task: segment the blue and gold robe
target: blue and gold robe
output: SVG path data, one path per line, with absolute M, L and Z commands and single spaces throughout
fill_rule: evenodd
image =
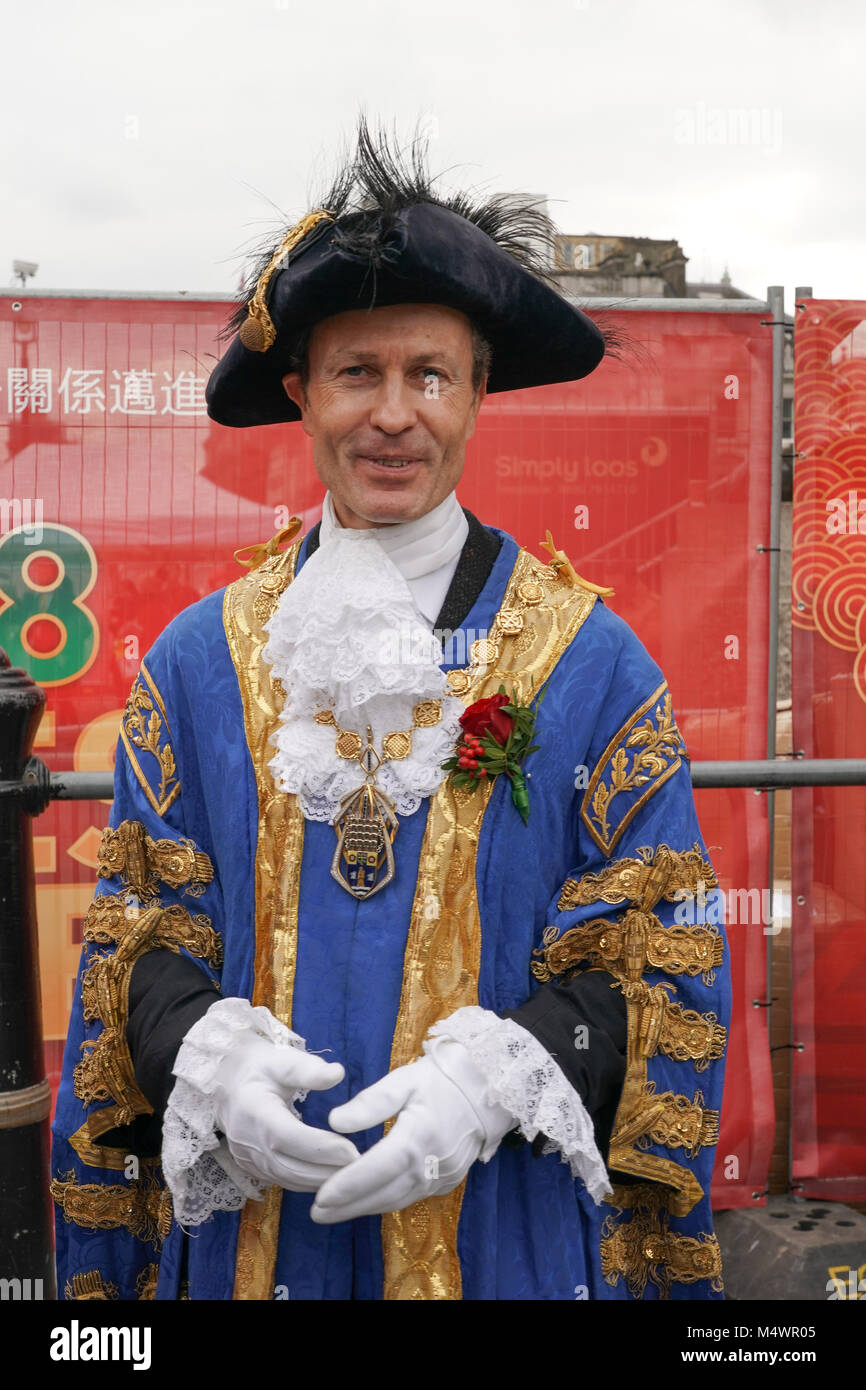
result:
M 535 752 L 526 763 L 531 804 L 528 826 L 516 811 L 504 776 L 461 792 L 448 779 L 397 832 L 395 881 L 367 901 L 353 899 L 329 874 L 336 836 L 331 825 L 303 820 L 295 796 L 277 792 L 268 768 L 283 693 L 261 657 L 265 624 L 306 555 L 307 537 L 179 614 L 146 655 L 128 701 L 118 745 L 113 806 L 100 851 L 99 885 L 89 912 L 54 1127 L 53 1192 L 57 1208 L 58 1288 L 64 1296 L 176 1299 L 707 1299 L 721 1297 L 721 1267 L 708 1204 L 730 1003 L 725 933 L 681 908 L 715 880 L 697 824 L 686 756 L 663 675 L 628 627 L 565 567 L 542 563 L 502 531 L 500 549 L 484 586 L 446 650 L 449 684 L 467 705 L 504 687 L 527 703 L 542 690 Z M 314 1050 L 346 1066 L 343 1084 L 304 1101 L 305 1120 L 326 1127 L 328 1111 L 419 1053 L 429 1026 L 467 1003 L 505 1014 L 551 983 L 602 970 L 626 1002 L 628 1033 L 625 1080 L 615 1113 L 608 1157 L 614 1196 L 597 1207 L 558 1155 L 503 1143 L 489 1164 L 476 1163 L 456 1191 L 393 1213 L 322 1227 L 308 1217 L 313 1196 L 271 1189 L 266 1198 L 184 1232 L 174 1220 L 157 1158 L 133 1147 L 153 1108 L 137 1083 L 126 1034 L 130 971 L 143 952 L 180 951 L 223 993 L 266 1005 Z M 381 1136 L 381 1128 L 354 1138 L 363 1150 Z

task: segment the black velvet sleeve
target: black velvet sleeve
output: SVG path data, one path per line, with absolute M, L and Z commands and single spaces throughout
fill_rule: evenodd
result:
M 219 996 L 217 987 L 197 964 L 185 956 L 164 949 L 145 953 L 135 962 L 130 980 L 127 1037 L 137 1083 L 159 1117 L 163 1114 L 174 1083 L 172 1069 L 183 1038 L 189 1030 L 207 1011 Z
M 589 970 L 562 981 L 544 983 L 521 1007 L 503 1013 L 531 1033 L 552 1056 L 581 1098 L 593 1121 L 596 1141 L 603 1159 L 607 1162 L 611 1133 L 626 1072 L 627 1034 L 627 1013 L 625 1001 L 620 990 L 611 988 L 614 979 L 607 971 Z M 541 1134 L 533 1143 L 533 1152 L 538 1156 L 545 1142 Z M 507 1137 L 510 1143 L 522 1142 L 518 1131 Z

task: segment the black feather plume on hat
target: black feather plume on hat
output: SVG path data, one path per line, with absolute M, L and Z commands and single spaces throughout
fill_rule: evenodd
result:
M 437 193 L 427 165 L 427 141 L 417 132 L 406 149 L 400 149 L 396 133 L 390 136 L 383 126 L 373 134 L 363 114 L 358 119 L 355 148 L 347 151 L 326 193 L 314 204 L 333 213 L 332 246 L 367 261 L 372 269 L 387 264 L 392 256 L 387 243 L 398 213 L 416 204 L 429 203 L 457 214 L 473 224 L 528 272 L 555 287 L 550 271 L 556 226 L 537 201 L 515 193 L 498 193 L 482 198 L 461 189 L 447 196 Z M 228 339 L 243 326 L 249 303 L 286 230 L 277 239 L 270 233 L 254 252 L 255 260 L 244 284 L 244 298 L 218 336 Z M 319 224 L 285 256 L 287 266 L 329 229 L 329 223 Z

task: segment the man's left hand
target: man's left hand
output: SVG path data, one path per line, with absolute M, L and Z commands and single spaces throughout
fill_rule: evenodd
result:
M 434 1052 L 393 1071 L 329 1114 L 330 1127 L 343 1134 L 370 1129 L 393 1116 L 398 1117 L 388 1134 L 361 1156 L 327 1179 L 318 1191 L 310 1215 L 315 1222 L 328 1224 L 402 1209 L 429 1196 L 447 1193 L 459 1184 L 481 1152 L 489 1159 L 503 1135 L 514 1127 L 514 1119 L 504 1108 L 486 1101 L 484 1080 L 460 1043 L 440 1039 Z

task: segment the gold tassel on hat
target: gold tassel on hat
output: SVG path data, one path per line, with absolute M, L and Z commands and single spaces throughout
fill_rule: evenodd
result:
M 292 516 L 287 525 L 268 541 L 249 545 L 240 548 L 234 552 L 234 557 L 238 563 L 252 571 L 259 567 L 266 560 L 275 554 L 281 545 L 294 539 L 303 524 L 302 519 L 297 516 Z M 241 558 L 248 554 L 250 558 Z
M 289 230 L 275 251 L 258 280 L 255 291 L 248 305 L 248 317 L 241 327 L 239 333 L 240 343 L 250 351 L 265 352 L 274 344 L 277 334 L 266 304 L 266 293 L 271 277 L 285 256 L 323 219 L 333 220 L 333 215 L 325 209 L 319 209 L 305 216 Z
M 546 540 L 540 543 L 541 547 L 549 552 L 551 556 L 550 565 L 556 572 L 558 576 L 566 579 L 570 584 L 582 587 L 603 597 L 611 596 L 614 592 L 613 588 L 596 585 L 580 577 L 576 572 L 564 551 L 557 549 L 553 540 L 551 531 L 547 529 Z

